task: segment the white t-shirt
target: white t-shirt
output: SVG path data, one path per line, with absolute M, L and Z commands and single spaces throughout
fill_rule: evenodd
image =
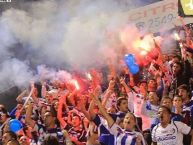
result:
M 189 134 L 189 133 L 191 129 L 192 128 L 183 123 L 178 121 L 174 121 L 173 123 L 173 121 L 169 124 L 168 124 L 166 128 L 163 128 L 160 123 L 153 128 L 152 133 L 152 140 L 153 142 L 157 142 L 157 145 L 183 145 L 183 134 Z
M 130 111 L 133 112 L 135 112 L 133 113 L 137 116 L 141 116 L 141 108 L 144 100 L 142 99 L 144 98 L 141 94 L 137 94 L 133 92 L 130 92 L 126 95 L 128 95 L 128 106 Z
M 144 103 L 146 106 L 143 95 L 134 93 L 135 92 L 131 92 L 129 93 L 128 94 L 128 107 L 132 113 L 133 111 L 135 115 L 135 116 L 143 118 L 142 119 L 142 130 L 145 130 L 150 128 L 151 122 L 150 117 L 143 113 L 144 111 L 143 112 L 144 107 L 143 109 Z

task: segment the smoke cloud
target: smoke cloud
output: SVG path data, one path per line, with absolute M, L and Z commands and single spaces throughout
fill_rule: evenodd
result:
M 42 64 L 44 65 L 62 70 L 63 69 L 75 68 L 82 69 L 97 65 L 101 65 L 105 62 L 107 58 L 116 58 L 119 52 L 119 48 L 123 46 L 119 36 L 119 30 L 129 23 L 127 19 L 127 15 L 122 13 L 143 4 L 141 1 L 137 1 L 133 2 L 128 0 L 118 1 L 120 0 L 106 0 L 104 1 L 100 0 L 96 1 L 90 0 L 44 0 L 42 1 L 20 3 L 18 7 L 10 8 L 2 12 L 0 19 L 0 63 L 1 61 L 0 68 L 1 72 L 0 85 L 1 83 L 0 91 L 1 91 L 15 85 L 20 87 L 26 85 L 30 80 L 38 78 L 36 75 L 43 69 Z M 69 79 L 71 77 L 68 72 L 56 71 L 53 69 L 54 75 L 57 72 L 59 78 Z M 53 77 L 47 73 L 45 78 L 48 77 Z M 64 73 L 66 77 L 62 77 Z

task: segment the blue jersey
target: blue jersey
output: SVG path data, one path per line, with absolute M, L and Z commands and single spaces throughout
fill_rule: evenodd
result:
M 192 125 L 193 119 L 193 100 L 191 100 L 191 101 L 183 105 L 182 113 L 183 119 L 184 117 L 183 122 L 185 123 L 193 128 L 193 123 Z
M 107 126 L 98 115 L 96 115 L 93 121 L 96 125 L 98 127 L 99 141 L 106 145 L 114 145 L 114 136 L 111 134 L 110 133 Z

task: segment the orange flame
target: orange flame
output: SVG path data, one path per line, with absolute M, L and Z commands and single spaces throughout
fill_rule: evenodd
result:
M 90 80 L 92 80 L 92 77 L 90 73 L 86 73 L 87 78 Z
M 175 39 L 179 41 L 180 39 L 179 35 L 177 34 L 179 33 L 174 33 L 174 35 Z
M 75 86 L 76 90 L 80 90 L 80 87 L 77 80 L 73 79 L 74 80 L 69 81 Z
M 142 56 L 147 55 L 148 52 L 144 50 L 143 49 L 140 53 L 140 55 L 144 55 Z

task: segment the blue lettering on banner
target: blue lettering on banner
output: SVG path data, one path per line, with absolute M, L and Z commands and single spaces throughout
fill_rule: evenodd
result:
M 175 140 L 176 138 L 176 136 L 166 136 L 162 137 L 158 137 L 157 142 L 159 142 L 169 140 Z

